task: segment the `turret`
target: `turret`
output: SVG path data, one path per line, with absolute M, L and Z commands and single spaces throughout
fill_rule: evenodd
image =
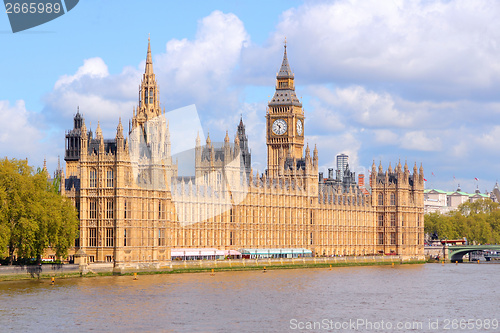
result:
M 144 131 L 144 123 L 149 120 L 154 119 L 162 114 L 160 107 L 159 90 L 153 69 L 152 55 L 151 54 L 150 38 L 148 38 L 148 46 L 146 60 L 145 70 L 139 90 L 139 102 L 137 108 L 134 112 L 134 116 L 132 120 L 132 126 L 131 131 L 140 126 Z
M 209 133 L 207 133 L 206 145 L 208 149 L 209 148 L 211 147 L 211 141 Z
M 199 131 L 197 134 L 196 140 L 196 144 L 195 142 L 196 147 L 200 147 L 201 145 L 201 140 L 199 135 Z
M 99 151 L 100 153 L 104 153 L 104 141 L 101 127 L 99 122 L 98 120 L 98 124 L 96 130 L 96 139 L 99 140 Z
M 81 149 L 85 154 L 87 153 L 88 145 L 87 128 L 86 130 L 85 122 L 83 122 L 81 129 L 80 141 L 81 143 Z
M 65 161 L 75 161 L 79 160 L 81 151 L 80 141 L 80 137 L 84 120 L 82 116 L 79 112 L 79 106 L 74 118 L 74 128 L 66 133 L 66 142 Z
M 424 172 L 422 164 L 420 165 L 419 174 L 419 179 L 421 184 L 423 185 L 424 177 Z
M 315 145 L 313 153 L 313 164 L 317 169 L 319 160 L 318 154 L 318 150 L 316 144 Z

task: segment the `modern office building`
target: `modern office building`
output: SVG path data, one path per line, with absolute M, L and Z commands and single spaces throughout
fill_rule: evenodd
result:
M 344 154 L 340 154 L 336 156 L 336 165 L 337 169 L 336 170 L 337 175 L 337 179 L 341 181 L 343 180 L 345 170 L 348 168 L 348 155 Z

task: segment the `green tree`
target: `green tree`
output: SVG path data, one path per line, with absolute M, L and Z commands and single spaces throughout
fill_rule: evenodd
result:
M 49 182 L 46 171 L 38 170 L 35 174 L 32 168 L 28 166 L 27 161 L 2 159 L 0 163 L 0 199 L 2 203 L 0 209 L 0 229 L 2 236 L 0 240 L 0 253 L 7 252 L 11 264 L 15 255 L 22 258 L 40 258 L 48 247 L 52 247 L 58 257 L 66 255 L 68 249 L 72 244 L 77 234 L 78 222 L 76 211 L 67 198 L 62 197 L 58 192 L 59 188 L 59 181 Z
M 449 217 L 451 216 L 441 214 L 436 212 L 425 214 L 424 221 L 425 221 L 424 226 L 424 231 L 431 234 L 436 233 L 441 238 L 445 238 L 450 239 L 455 238 L 456 233 L 455 226 L 453 223 L 453 219 Z
M 463 215 L 467 216 L 467 215 L 483 213 L 490 213 L 495 210 L 498 209 L 499 205 L 498 203 L 494 202 L 490 199 L 483 199 L 481 200 L 476 200 L 472 202 L 465 202 L 459 205 L 457 210 Z
M 466 202 L 460 205 L 457 210 L 445 214 L 433 213 L 429 213 L 425 215 L 425 232 L 430 233 L 436 232 L 441 239 L 453 239 L 466 237 L 471 242 L 475 242 L 483 244 L 488 243 L 500 243 L 500 205 L 489 199 L 483 199 L 472 202 Z
M 6 216 L 7 210 L 7 194 L 5 189 L 0 183 L 0 259 L 5 250 L 6 250 L 9 238 L 9 230 L 7 224 Z

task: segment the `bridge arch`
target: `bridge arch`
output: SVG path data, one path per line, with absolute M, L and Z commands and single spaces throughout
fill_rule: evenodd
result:
M 470 253 L 476 251 L 489 250 L 493 250 L 500 251 L 500 245 L 471 245 L 467 246 L 449 246 L 448 249 L 449 257 L 451 262 L 463 262 L 463 257 L 465 254 Z

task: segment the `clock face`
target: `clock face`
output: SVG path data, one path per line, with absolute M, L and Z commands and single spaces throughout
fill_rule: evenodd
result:
M 301 120 L 299 119 L 298 118 L 297 123 L 296 128 L 297 126 L 297 131 L 298 135 L 302 135 L 303 129 L 303 125 Z
M 282 135 L 286 132 L 287 128 L 287 125 L 284 119 L 278 119 L 273 122 L 272 129 L 273 133 L 277 134 L 278 135 Z

